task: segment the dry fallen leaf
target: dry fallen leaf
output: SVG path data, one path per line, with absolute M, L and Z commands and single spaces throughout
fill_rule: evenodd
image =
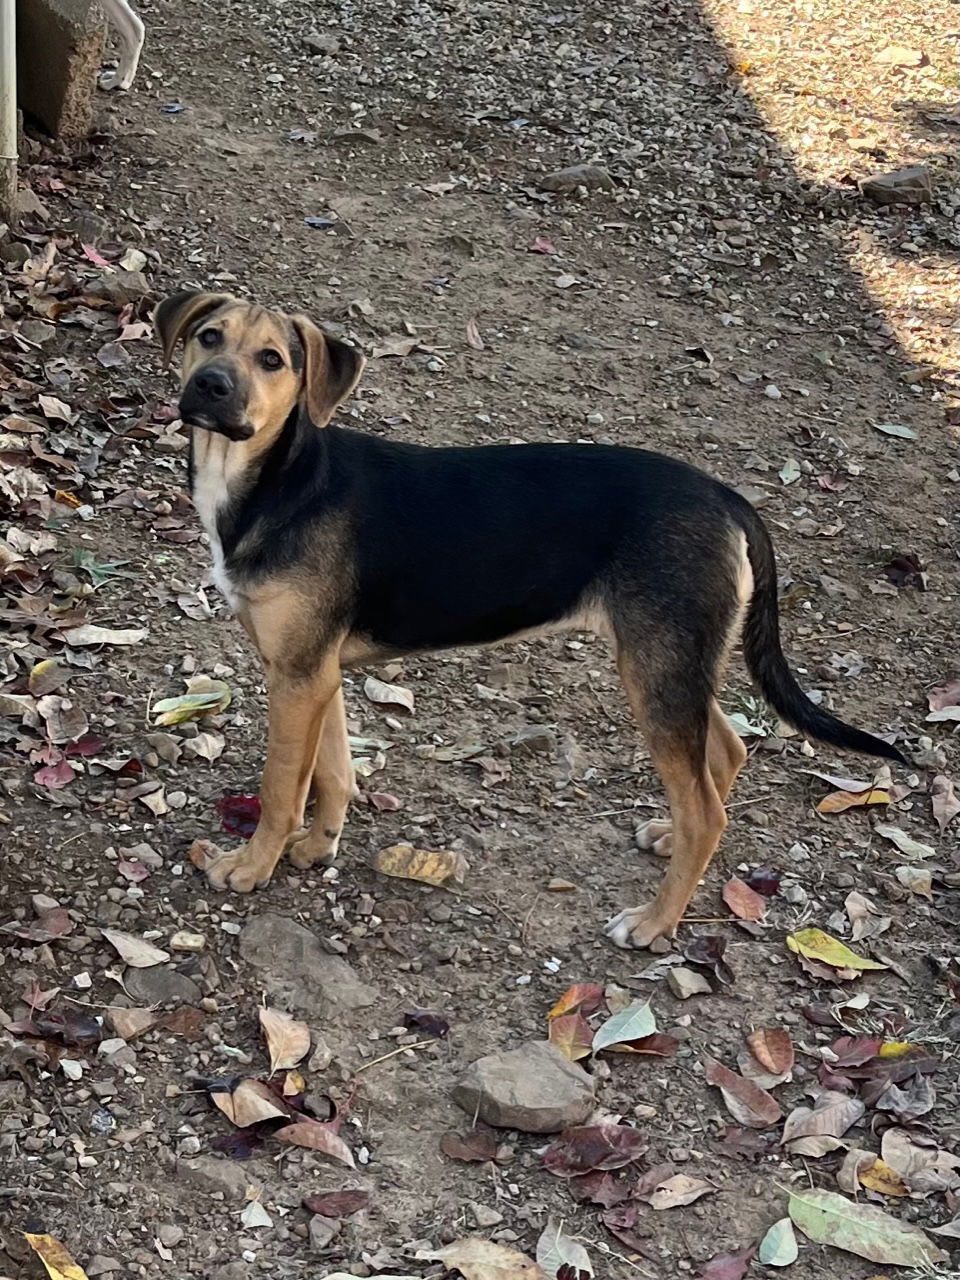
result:
M 785 1120 L 781 1143 L 785 1144 L 799 1138 L 821 1136 L 840 1137 L 865 1114 L 865 1104 L 859 1099 L 847 1094 L 826 1090 L 816 1099 L 813 1107 L 796 1107 Z
M 25 1233 L 24 1239 L 41 1260 L 51 1280 L 88 1280 L 86 1273 L 73 1259 L 64 1246 L 51 1235 L 41 1234 Z
M 766 1128 L 778 1122 L 782 1114 L 780 1106 L 770 1094 L 713 1059 L 704 1058 L 704 1072 L 707 1082 L 720 1088 L 726 1107 L 737 1123 L 752 1128 Z
M 851 890 L 846 899 L 844 905 L 851 927 L 851 940 L 856 942 L 878 936 L 887 930 L 892 923 L 892 918 L 883 916 L 872 902 L 856 890 Z
M 706 1181 L 683 1174 L 676 1174 L 664 1180 L 648 1195 L 640 1197 L 655 1210 L 663 1210 L 675 1207 L 685 1206 L 692 1203 L 704 1195 L 714 1191 L 714 1187 Z
M 891 824 L 877 823 L 875 827 L 877 834 L 891 841 L 904 856 L 918 860 L 935 856 L 936 850 L 931 846 L 915 840 L 900 828 Z
M 557 1001 L 547 1014 L 548 1021 L 570 1014 L 579 1013 L 588 1016 L 597 1010 L 604 1001 L 604 989 L 596 984 L 582 983 L 571 986 Z
M 549 1024 L 548 1039 L 569 1061 L 577 1061 L 590 1055 L 592 1050 L 594 1032 L 580 1013 L 566 1015 L 553 1019 Z
M 310 1050 L 310 1031 L 307 1025 L 294 1019 L 286 1013 L 261 1007 L 259 1011 L 259 1021 L 264 1034 L 271 1061 L 271 1075 L 279 1070 L 289 1070 L 296 1066 Z
M 904 1184 L 899 1174 L 881 1159 L 877 1158 L 865 1168 L 859 1169 L 859 1182 L 866 1189 L 890 1197 L 904 1197 L 910 1194 L 907 1188 Z
M 788 936 L 786 942 L 789 949 L 797 954 L 840 970 L 883 970 L 889 968 L 885 964 L 858 956 L 841 942 L 817 928 L 808 928 Z
M 450 883 L 462 884 L 470 865 L 462 853 L 447 850 L 435 851 L 419 849 L 407 844 L 397 844 L 381 850 L 374 856 L 373 868 L 382 874 L 394 877 L 414 880 L 442 888 Z
M 546 1274 L 540 1265 L 526 1255 L 506 1246 L 490 1242 L 478 1237 L 466 1237 L 438 1250 L 419 1250 L 415 1256 L 418 1260 L 441 1261 L 449 1270 L 459 1270 L 464 1280 L 547 1280 Z
M 734 876 L 724 885 L 722 893 L 724 903 L 737 918 L 748 921 L 759 921 L 766 914 L 767 900 L 738 877 Z
M 556 1280 L 557 1276 L 570 1277 L 574 1280 L 588 1280 L 596 1274 L 584 1246 L 563 1232 L 562 1225 L 550 1218 L 538 1240 L 536 1250 L 537 1262 L 549 1280 Z
M 266 1120 L 288 1118 L 290 1113 L 282 1108 L 276 1096 L 264 1082 L 254 1079 L 242 1079 L 231 1092 L 218 1090 L 210 1092 L 210 1099 L 236 1128 L 243 1129 Z
M 763 1068 L 773 1075 L 785 1075 L 792 1070 L 795 1059 L 794 1047 L 788 1032 L 781 1028 L 760 1028 L 751 1033 L 747 1038 L 747 1044 L 751 1052 Z
M 823 798 L 816 807 L 818 812 L 822 814 L 832 814 L 844 812 L 851 808 L 875 805 L 888 805 L 891 801 L 890 791 L 880 788 L 871 788 L 860 792 L 836 791 Z
M 134 968 L 148 968 L 169 961 L 170 957 L 169 953 L 155 946 L 142 938 L 111 929 L 101 929 L 103 938 L 114 947 L 124 962 Z
M 935 776 L 930 784 L 930 792 L 933 815 L 941 834 L 960 812 L 960 800 L 956 795 L 953 781 L 947 775 L 940 774 Z
M 66 643 L 72 648 L 108 644 L 118 646 L 127 646 L 139 643 L 147 637 L 147 629 L 112 629 L 90 624 L 84 624 L 66 630 L 61 633 Z
M 410 712 L 414 711 L 414 696 L 411 691 L 399 685 L 385 682 L 374 677 L 367 677 L 364 684 L 364 694 L 372 702 L 379 705 L 398 707 Z
M 343 1139 L 327 1124 L 312 1120 L 304 1119 L 278 1130 L 275 1136 L 279 1141 L 313 1150 L 338 1161 L 352 1168 L 356 1167 L 353 1155 Z

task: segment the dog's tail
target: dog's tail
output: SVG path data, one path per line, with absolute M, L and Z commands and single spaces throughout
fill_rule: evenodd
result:
M 908 764 L 899 750 L 876 736 L 850 726 L 813 703 L 803 691 L 790 669 L 781 646 L 779 622 L 776 566 L 773 546 L 768 531 L 750 503 L 742 499 L 736 503 L 735 517 L 747 540 L 747 553 L 754 580 L 754 589 L 743 626 L 742 645 L 747 668 L 767 701 L 784 720 L 806 736 L 827 744 Z

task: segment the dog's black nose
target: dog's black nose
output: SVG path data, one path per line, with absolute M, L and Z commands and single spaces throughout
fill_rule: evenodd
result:
M 234 383 L 228 371 L 215 365 L 208 365 L 196 372 L 193 379 L 196 390 L 203 396 L 213 400 L 221 400 L 227 398 L 234 391 Z

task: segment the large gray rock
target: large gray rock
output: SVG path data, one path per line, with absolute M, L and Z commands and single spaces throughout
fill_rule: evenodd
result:
M 93 112 L 93 100 L 104 45 L 105 25 L 97 5 L 91 0 L 18 0 L 16 8 L 18 75 L 17 91 L 20 105 L 27 114 L 33 116 L 54 136 L 69 142 L 80 142 L 89 131 Z
M 865 196 L 882 205 L 903 204 L 916 205 L 931 201 L 933 192 L 931 171 L 926 166 L 914 165 L 893 172 L 874 175 L 862 181 L 861 190 Z
M 210 1194 L 221 1193 L 230 1201 L 244 1198 L 248 1187 L 259 1185 L 259 1180 L 246 1168 L 237 1162 L 228 1159 L 202 1155 L 191 1159 L 178 1159 L 176 1168 L 179 1178 L 193 1188 Z
M 201 990 L 190 977 L 169 966 L 164 965 L 141 969 L 129 968 L 125 977 L 126 988 L 130 996 L 140 1004 L 149 1005 L 196 1005 L 201 998 Z
M 370 1006 L 378 998 L 375 989 L 362 982 L 351 966 L 342 959 L 324 951 L 318 938 L 308 929 L 285 917 L 269 914 L 254 917 L 245 927 L 239 937 L 240 954 L 247 963 L 260 971 L 261 980 L 269 994 L 282 998 L 292 1011 L 315 1016 L 326 1011 L 327 1005 L 342 1012 Z
M 489 1055 L 476 1061 L 468 1067 L 453 1089 L 452 1097 L 469 1115 L 493 1126 L 533 1133 L 553 1133 L 584 1122 L 594 1108 L 593 1082 L 585 1072 L 547 1041 L 533 1041 L 513 1050 Z

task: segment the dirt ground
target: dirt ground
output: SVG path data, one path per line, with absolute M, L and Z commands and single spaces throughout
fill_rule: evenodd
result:
M 99 98 L 101 121 L 89 147 L 70 157 L 37 142 L 25 172 L 45 210 L 4 246 L 3 397 L 0 490 L 6 540 L 24 558 L 3 578 L 4 696 L 24 696 L 34 663 L 57 657 L 90 735 L 88 755 L 39 756 L 45 725 L 2 705 L 0 1023 L 24 1019 L 53 988 L 49 1007 L 107 1020 L 101 1049 L 9 1032 L 0 1044 L 0 1275 L 40 1276 L 21 1232 L 50 1231 L 95 1276 L 242 1278 L 441 1273 L 416 1254 L 473 1233 L 531 1253 L 547 1217 L 563 1221 L 608 1280 L 697 1275 L 713 1256 L 750 1247 L 785 1213 L 788 1187 L 836 1188 L 843 1149 L 813 1159 L 780 1149 L 778 1128 L 738 1145 L 720 1094 L 703 1079 L 706 1056 L 732 1066 L 750 1030 L 783 1026 L 798 1048 L 793 1081 L 773 1090 L 786 1113 L 816 1087 L 822 1049 L 847 1030 L 922 1044 L 938 1059 L 933 1109 L 902 1122 L 946 1151 L 958 1150 L 958 985 L 943 976 L 958 947 L 958 826 L 933 814 L 931 784 L 960 770 L 955 718 L 927 724 L 929 690 L 957 676 L 958 492 L 960 485 L 960 178 L 953 5 L 689 2 L 335 3 L 148 0 L 145 62 L 130 94 Z M 721 935 L 735 981 L 681 1003 L 667 988 L 660 956 L 615 951 L 600 935 L 606 917 L 649 896 L 663 864 L 634 846 L 636 821 L 659 812 L 662 796 L 603 643 L 587 635 L 409 661 L 345 676 L 350 725 L 365 763 L 336 873 L 298 873 L 283 863 L 272 885 L 249 899 L 212 893 L 185 856 L 197 836 L 228 844 L 216 808 L 222 795 L 255 791 L 264 753 L 264 684 L 249 646 L 209 578 L 207 553 L 185 493 L 185 438 L 175 422 L 175 383 L 140 324 L 154 300 L 179 287 L 211 287 L 309 313 L 372 357 L 343 424 L 427 444 L 547 440 L 639 444 L 683 456 L 751 495 L 770 524 L 779 553 L 785 646 L 804 685 L 851 722 L 895 738 L 916 766 L 895 770 L 893 803 L 824 816 L 815 806 L 833 787 L 809 770 L 870 782 L 875 765 L 782 737 L 735 662 L 724 704 L 756 726 L 722 846 L 677 941 Z M 440 1151 L 441 1136 L 470 1128 L 449 1089 L 472 1060 L 547 1035 L 546 1011 L 578 981 L 651 997 L 659 1028 L 681 1041 L 673 1058 L 605 1054 L 592 1060 L 599 1116 L 637 1124 L 650 1138 L 642 1169 L 667 1162 L 714 1189 L 691 1205 L 658 1211 L 643 1203 L 626 1243 L 541 1166 L 542 1136 L 505 1131 L 502 1162 L 459 1163 Z M 305 1020 L 329 1047 L 301 1068 L 318 1117 L 351 1100 L 342 1131 L 357 1159 L 356 1171 L 270 1139 L 249 1154 L 216 1146 L 230 1130 L 200 1080 L 268 1071 L 256 1014 L 263 998 Z M 890 927 L 851 946 L 891 966 L 852 982 L 800 969 L 784 938 L 811 925 L 852 942 L 844 904 L 852 889 L 870 899 Z M 459 893 L 377 875 L 371 856 L 399 841 L 465 853 L 470 866 Z M 197 672 L 225 680 L 234 698 L 227 710 L 157 741 L 150 707 Z M 781 876 L 764 921 L 747 932 L 721 902 L 723 883 L 764 865 Z M 178 931 L 202 935 L 203 950 L 125 973 L 102 928 L 169 943 Z M 859 180 L 916 163 L 928 168 L 934 193 L 925 203 L 882 205 L 860 194 Z M 803 1240 L 793 1278 L 889 1274 L 879 1264 Z M 860 1198 L 930 1229 L 957 1216 L 954 1192 L 893 1198 L 861 1189 Z M 366 1188 L 370 1206 L 325 1233 L 300 1205 L 306 1193 Z M 200 1010 L 117 1044 L 116 1007 Z M 147 633 L 135 643 L 63 646 L 63 629 L 82 622 Z M 368 673 L 412 691 L 412 714 L 375 704 L 363 695 Z M 544 191 L 544 176 L 576 163 L 603 167 L 590 189 Z M 830 1030 L 803 1015 L 862 990 L 871 1003 Z M 876 1152 L 888 1113 L 870 1109 L 843 1141 Z M 426 1045 L 404 1016 L 420 1008 L 443 1015 L 450 1033 Z M 919 858 L 876 831 L 883 822 L 932 848 Z M 246 1187 L 256 1188 L 271 1225 L 242 1221 Z M 902 866 L 933 868 L 931 896 L 911 892 Z M 127 253 L 142 279 L 105 287 Z M 70 917 L 47 938 L 38 924 L 55 903 Z M 321 943 L 301 954 L 287 921 L 307 927 Z

